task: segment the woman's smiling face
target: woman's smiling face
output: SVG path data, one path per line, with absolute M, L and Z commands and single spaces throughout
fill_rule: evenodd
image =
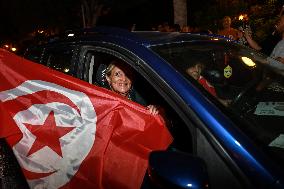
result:
M 132 85 L 132 82 L 124 71 L 117 66 L 114 66 L 111 71 L 110 75 L 107 75 L 106 78 L 108 82 L 111 89 L 117 93 L 121 94 L 123 96 L 127 96 L 130 89 Z

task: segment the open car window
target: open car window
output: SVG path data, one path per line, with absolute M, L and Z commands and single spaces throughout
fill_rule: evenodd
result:
M 173 144 L 169 148 L 189 153 L 193 153 L 193 138 L 192 134 L 190 130 L 185 123 L 171 106 L 158 92 L 139 72 L 134 69 L 124 60 L 124 62 L 129 68 L 134 76 L 133 88 L 131 92 L 133 96 L 133 101 L 143 106 L 148 106 L 146 105 L 152 104 L 158 107 L 160 113 L 165 120 L 166 125 L 171 133 L 174 139 Z M 121 58 L 109 53 L 98 52 L 91 50 L 86 52 L 83 56 L 85 57 L 85 62 L 84 62 L 86 70 L 86 76 L 85 80 L 92 84 L 108 89 L 110 89 L 106 82 L 105 77 L 105 70 L 108 65 L 112 60 Z

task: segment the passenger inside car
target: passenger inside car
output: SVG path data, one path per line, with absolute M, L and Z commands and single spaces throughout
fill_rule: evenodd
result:
M 211 95 L 215 97 L 225 106 L 229 106 L 231 101 L 232 100 L 227 99 L 223 99 L 218 97 L 216 91 L 215 92 L 215 87 L 208 82 L 201 74 L 205 67 L 205 64 L 201 62 L 194 62 L 192 65 L 185 70 L 186 73 L 193 78 L 198 81 L 198 83 L 202 85 L 204 89 L 206 89 Z
M 200 83 L 210 94 L 216 97 L 217 97 L 217 95 L 214 86 L 211 85 L 201 74 L 201 73 L 205 66 L 202 62 L 195 62 L 195 63 L 186 69 L 186 73 L 192 77 Z

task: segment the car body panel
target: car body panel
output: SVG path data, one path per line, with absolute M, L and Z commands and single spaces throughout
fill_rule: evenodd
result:
M 231 118 L 224 114 L 222 109 L 212 102 L 210 97 L 203 95 L 194 85 L 189 82 L 168 63 L 150 48 L 163 44 L 177 43 L 181 45 L 185 42 L 190 43 L 195 43 L 201 41 L 208 41 L 214 43 L 234 43 L 226 39 L 221 39 L 214 35 L 208 36 L 174 33 L 146 32 L 140 32 L 132 33 L 116 29 L 98 28 L 93 30 L 85 31 L 87 33 L 94 33 L 94 35 L 87 35 L 80 38 L 71 38 L 66 41 L 62 40 L 62 44 L 73 44 L 75 49 L 79 52 L 81 47 L 88 46 L 94 46 L 115 51 L 134 61 L 132 67 L 139 71 L 152 85 L 157 87 L 166 97 L 176 103 L 176 107 L 182 107 L 179 111 L 183 113 L 187 119 L 199 122 L 198 127 L 214 147 L 217 152 L 231 168 L 236 170 L 237 174 L 244 175 L 251 184 L 257 188 L 270 188 L 277 187 L 283 187 L 283 174 L 274 163 L 270 161 L 252 141 L 232 122 Z M 43 46 L 43 50 L 51 47 L 58 46 L 59 42 L 55 41 Z M 149 39 L 143 39 L 138 35 L 142 35 Z

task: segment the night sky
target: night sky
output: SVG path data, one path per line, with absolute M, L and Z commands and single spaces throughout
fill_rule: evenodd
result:
M 82 28 L 82 21 L 80 5 L 80 0 L 0 0 L 0 40 L 9 39 L 14 40 L 18 40 L 26 34 L 39 29 L 51 28 L 59 26 L 62 29 Z M 101 17 L 98 21 L 98 25 L 109 25 L 121 27 L 127 27 L 133 24 L 136 24 L 138 28 L 144 29 L 149 28 L 153 25 L 164 22 L 173 22 L 172 0 L 123 0 L 125 1 L 117 0 L 109 0 L 108 4 L 112 10 L 106 15 Z

